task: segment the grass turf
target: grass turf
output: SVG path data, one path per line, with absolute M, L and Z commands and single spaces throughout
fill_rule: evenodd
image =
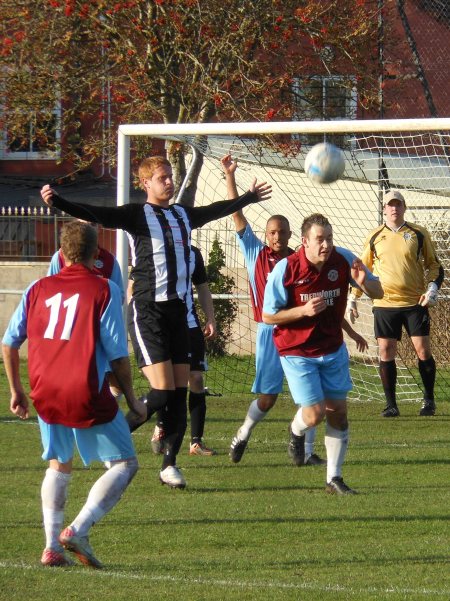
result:
M 160 459 L 148 451 L 153 421 L 133 434 L 141 468 L 119 505 L 91 531 L 91 544 L 106 570 L 96 571 L 80 566 L 69 569 L 43 568 L 38 564 L 44 543 L 40 505 L 40 487 L 46 465 L 42 460 L 38 427 L 34 416 L 27 422 L 18 422 L 8 411 L 9 394 L 2 375 L 0 413 L 0 600 L 109 600 L 179 599 L 185 601 L 254 600 L 384 600 L 450 599 L 449 547 L 450 533 L 450 403 L 438 404 L 438 415 L 432 418 L 418 417 L 419 403 L 400 405 L 401 417 L 389 420 L 380 417 L 381 403 L 349 403 L 351 440 L 344 472 L 345 480 L 360 492 L 359 496 L 339 497 L 324 494 L 325 470 L 320 467 L 295 468 L 286 455 L 287 425 L 295 410 L 291 400 L 282 396 L 268 418 L 256 428 L 241 463 L 235 466 L 228 458 L 229 443 L 246 412 L 250 398 L 222 397 L 209 399 L 205 441 L 219 452 L 215 457 L 189 457 L 187 436 L 178 460 L 189 485 L 185 491 L 167 489 L 158 483 Z M 99 464 L 85 470 L 77 458 L 66 509 L 66 524 L 77 514 L 94 480 L 102 473 Z M 317 452 L 324 456 L 323 426 L 318 427 Z

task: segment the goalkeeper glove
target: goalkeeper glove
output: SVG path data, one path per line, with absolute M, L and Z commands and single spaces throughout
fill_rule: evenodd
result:
M 422 306 L 426 306 L 431 307 L 436 305 L 438 300 L 438 288 L 435 282 L 430 282 L 426 291 L 420 298 L 419 302 Z
M 359 315 L 357 308 L 357 297 L 353 294 L 349 294 L 348 296 L 346 309 L 346 313 L 349 320 L 352 324 L 354 324 L 356 319 L 360 316 Z

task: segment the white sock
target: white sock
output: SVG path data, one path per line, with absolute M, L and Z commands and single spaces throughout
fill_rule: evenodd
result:
M 48 467 L 42 483 L 41 490 L 42 510 L 44 527 L 46 542 L 46 548 L 51 548 L 57 550 L 62 550 L 58 537 L 63 528 L 64 514 L 64 510 L 71 474 L 64 473 Z
M 342 467 L 348 446 L 349 432 L 348 427 L 344 432 L 331 427 L 327 422 L 326 426 L 325 439 L 325 444 L 327 455 L 327 482 L 330 482 L 333 477 L 342 477 Z
M 302 408 L 300 407 L 295 415 L 291 425 L 292 432 L 297 436 L 301 436 L 306 433 L 309 428 L 306 424 L 303 419 L 302 412 Z
M 70 525 L 79 536 L 87 536 L 90 528 L 112 509 L 120 499 L 123 493 L 132 480 L 138 469 L 138 463 L 136 457 L 125 461 L 112 462 L 108 464 L 109 468 L 94 484 L 90 491 L 86 502 L 78 515 Z
M 261 411 L 258 406 L 258 399 L 254 399 L 250 405 L 245 419 L 243 424 L 240 428 L 238 434 L 239 439 L 244 440 L 248 440 L 250 436 L 251 432 L 256 425 L 258 423 L 264 419 L 268 412 Z
M 315 427 L 311 427 L 306 431 L 305 436 L 305 462 L 314 452 L 314 445 L 316 433 L 316 429 Z

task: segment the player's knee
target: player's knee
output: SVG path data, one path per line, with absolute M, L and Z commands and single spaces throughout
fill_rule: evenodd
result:
M 199 393 L 203 392 L 204 388 L 204 385 L 203 376 L 201 372 L 191 372 L 189 378 L 189 387 L 191 392 Z
M 309 427 L 314 427 L 320 424 L 324 420 L 325 416 L 325 405 L 322 403 L 318 403 L 309 407 L 303 407 L 302 413 L 305 424 Z
M 346 413 L 335 412 L 327 414 L 327 423 L 333 428 L 340 431 L 346 431 L 348 428 L 348 418 Z
M 276 402 L 277 398 L 278 395 L 272 394 L 261 394 L 258 398 L 257 405 L 258 403 L 258 408 L 262 411 L 266 412 L 272 409 L 274 406 Z

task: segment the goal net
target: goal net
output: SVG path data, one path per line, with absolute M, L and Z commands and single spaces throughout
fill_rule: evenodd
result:
M 406 220 L 423 225 L 429 230 L 446 274 L 438 305 L 430 310 L 432 318 L 432 347 L 437 366 L 436 400 L 448 400 L 450 396 L 450 297 L 449 293 L 450 249 L 450 119 L 423 119 L 417 120 L 174 125 L 124 125 L 119 131 L 118 184 L 118 204 L 127 203 L 130 183 L 130 156 L 135 138 L 143 136 L 164 140 L 166 146 L 175 143 L 184 156 L 188 173 L 180 191 L 181 201 L 185 184 L 192 183 L 194 170 L 197 188 L 194 205 L 200 206 L 226 197 L 226 187 L 220 164 L 221 157 L 229 152 L 239 162 L 235 180 L 241 193 L 247 190 L 254 177 L 272 184 L 274 192 L 270 201 L 249 206 L 243 211 L 255 234 L 263 239 L 267 219 L 274 214 L 284 214 L 289 220 L 293 234 L 289 245 L 296 249 L 300 243 L 300 226 L 305 216 L 314 212 L 324 213 L 333 225 L 335 245 L 347 247 L 359 256 L 368 232 L 383 221 L 382 200 L 385 191 L 391 188 L 402 190 L 407 202 Z M 249 394 L 253 378 L 256 325 L 253 321 L 245 265 L 237 243 L 233 220 L 227 217 L 193 232 L 192 241 L 202 252 L 206 264 L 215 243 L 223 251 L 224 265 L 222 269 L 233 290 L 213 291 L 215 306 L 234 316 L 221 355 L 214 352 L 209 356 L 210 370 L 205 379 L 210 392 L 221 394 Z M 378 373 L 378 353 L 373 331 L 372 302 L 365 296 L 358 302 L 359 318 L 352 327 L 369 342 L 368 352 L 359 353 L 351 340 L 346 337 L 351 360 L 351 373 L 354 384 L 351 399 L 383 401 L 384 397 Z M 339 181 L 326 185 L 314 185 L 304 173 L 304 160 L 309 148 L 320 140 L 332 142 L 344 150 L 346 163 L 345 173 Z M 409 338 L 405 334 L 398 350 L 398 401 L 422 400 L 422 387 L 415 356 Z M 118 246 L 122 261 L 126 261 L 126 241 L 119 235 Z

